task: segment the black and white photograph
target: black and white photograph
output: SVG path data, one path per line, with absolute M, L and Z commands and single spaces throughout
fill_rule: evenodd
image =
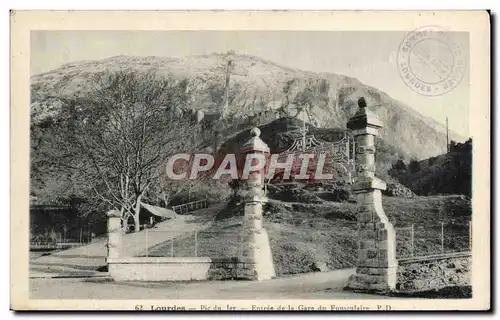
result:
M 489 74 L 478 74 L 477 61 L 489 61 L 489 19 L 486 12 L 471 12 L 440 14 L 407 28 L 298 30 L 287 28 L 218 30 L 214 28 L 157 30 L 64 28 L 27 30 L 29 54 L 24 97 L 29 133 L 26 152 L 29 162 L 25 194 L 18 198 L 26 207 L 24 243 L 29 244 L 25 300 L 56 304 L 66 300 L 65 308 L 81 309 L 70 301 L 133 301 L 118 308 L 141 311 L 221 310 L 278 311 L 380 311 L 422 309 L 447 309 L 445 300 L 453 301 L 455 308 L 489 308 L 489 288 L 485 281 L 476 286 L 472 277 L 490 270 L 475 267 L 480 256 L 489 257 L 489 189 L 489 183 L 479 183 L 477 171 L 489 172 L 489 142 L 489 123 L 475 118 L 489 115 L 489 99 L 474 100 L 481 86 L 489 88 Z M 480 56 L 472 57 L 480 29 L 486 45 Z M 469 24 L 449 26 L 467 17 L 476 20 L 476 29 L 468 31 Z M 33 308 L 26 302 L 20 308 Z

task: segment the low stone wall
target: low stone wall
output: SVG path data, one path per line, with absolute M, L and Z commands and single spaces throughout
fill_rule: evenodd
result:
M 252 279 L 258 276 L 255 273 L 255 263 L 243 262 L 238 259 L 239 258 L 233 257 L 235 258 L 227 258 L 213 259 L 211 266 L 208 273 L 208 280 L 229 280 Z
M 212 259 L 205 257 L 129 257 L 127 258 L 118 258 L 108 259 L 108 271 L 111 277 L 116 281 L 178 281 L 201 280 L 235 280 L 248 278 L 248 271 L 255 269 L 248 263 L 240 262 L 238 258 Z
M 469 286 L 471 283 L 471 263 L 472 261 L 470 252 L 463 252 L 459 253 L 447 254 L 417 258 L 399 259 L 398 261 L 396 291 L 405 293 L 420 292 L 432 290 L 436 290 L 447 287 L 464 286 Z
M 202 257 L 131 257 L 129 258 L 118 258 L 108 259 L 108 271 L 111 277 L 116 281 L 178 281 L 201 280 L 207 280 L 210 267 L 212 262 L 210 258 Z

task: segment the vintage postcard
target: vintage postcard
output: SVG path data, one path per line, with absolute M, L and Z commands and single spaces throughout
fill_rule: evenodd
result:
M 16 310 L 115 310 L 160 311 L 201 310 L 306 311 L 486 310 L 490 308 L 490 18 L 486 11 L 344 11 L 340 12 L 190 11 L 12 11 L 11 16 L 11 309 Z

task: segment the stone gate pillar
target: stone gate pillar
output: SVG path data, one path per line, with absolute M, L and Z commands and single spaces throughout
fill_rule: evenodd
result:
M 349 278 L 347 287 L 354 290 L 387 292 L 395 289 L 397 265 L 394 228 L 386 216 L 383 208 L 381 191 L 386 189 L 386 183 L 375 176 L 375 137 L 382 126 L 380 119 L 368 110 L 364 97 L 358 100 L 359 109 L 353 117 L 347 122 L 347 128 L 352 129 L 356 144 L 356 163 L 357 175 L 353 187 L 353 191 L 357 196 L 359 207 L 357 214 L 358 230 L 358 253 L 356 273 Z
M 107 253 L 107 259 L 119 258 L 121 256 L 122 236 L 121 219 L 121 215 L 120 211 L 116 210 L 112 210 L 107 213 L 107 230 L 108 234 Z
M 241 191 L 241 197 L 244 204 L 243 239 L 242 247 L 239 259 L 243 266 L 239 277 L 254 280 L 263 280 L 275 277 L 275 273 L 270 245 L 267 232 L 263 226 L 263 205 L 267 200 L 265 196 L 263 188 L 265 175 L 265 167 L 250 173 L 248 179 L 244 179 Z M 269 154 L 269 147 L 260 139 L 260 130 L 254 127 L 251 131 L 252 138 L 241 147 L 241 151 L 249 160 L 249 156 L 261 156 L 260 161 L 265 161 L 265 157 Z M 260 160 L 254 159 L 253 164 Z

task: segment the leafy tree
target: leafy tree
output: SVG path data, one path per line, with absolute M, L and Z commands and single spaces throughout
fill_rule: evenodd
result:
M 452 140 L 451 140 L 449 144 L 449 150 L 450 152 L 453 151 L 457 144 L 456 141 Z

